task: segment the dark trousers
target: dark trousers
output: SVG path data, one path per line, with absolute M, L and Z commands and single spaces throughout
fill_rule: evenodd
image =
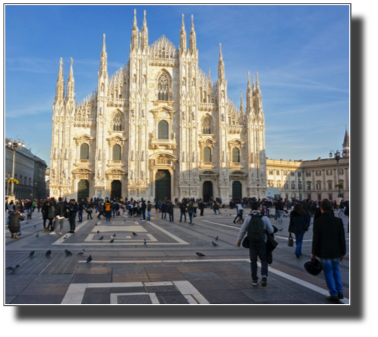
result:
M 173 222 L 173 212 L 171 213 L 169 213 L 169 221 L 172 222 Z
M 146 219 L 145 214 L 145 209 L 142 210 L 142 215 L 144 221 Z
M 201 208 L 200 216 L 201 216 L 205 215 L 203 214 L 204 212 L 204 208 Z
M 76 226 L 75 225 L 75 217 L 69 217 L 70 230 L 73 231 L 75 231 Z
M 266 247 L 266 243 L 265 241 L 261 242 L 254 242 L 250 241 L 250 247 L 249 245 L 251 272 L 252 280 L 257 280 L 257 256 L 260 258 L 261 262 L 261 275 L 264 276 L 268 276 L 267 252 Z
M 180 215 L 180 222 L 182 221 L 182 217 L 183 215 L 186 223 L 186 213 L 185 212 L 181 212 Z
M 91 213 L 92 215 L 92 212 L 88 212 L 87 219 L 93 219 Z

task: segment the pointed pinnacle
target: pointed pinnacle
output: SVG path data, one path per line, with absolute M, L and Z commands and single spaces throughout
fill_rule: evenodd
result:
M 136 13 L 136 9 L 134 9 L 134 14 L 133 25 L 136 26 L 137 24 Z
M 184 14 L 182 14 L 182 22 L 181 29 L 184 30 L 185 30 L 184 19 Z
M 193 16 L 192 14 L 191 16 L 191 28 L 192 32 L 194 29 Z
M 144 15 L 143 26 L 146 26 L 146 10 L 144 10 Z

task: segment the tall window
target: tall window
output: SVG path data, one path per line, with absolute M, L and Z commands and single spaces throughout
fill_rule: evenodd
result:
M 328 189 L 331 190 L 332 190 L 332 181 L 328 181 Z
M 211 149 L 209 147 L 205 147 L 204 150 L 204 162 L 210 162 L 212 161 L 211 156 Z
M 299 171 L 297 173 L 299 178 L 300 176 L 301 178 L 301 172 Z
M 291 183 L 291 189 L 295 189 L 295 183 Z
M 169 125 L 167 121 L 163 120 L 161 120 L 158 124 L 158 139 L 169 139 Z
M 202 127 L 203 129 L 203 134 L 211 134 L 211 127 L 210 118 L 206 117 L 207 118 L 204 118 Z
M 273 175 L 273 170 L 269 170 L 269 175 Z
M 232 151 L 233 162 L 238 163 L 240 163 L 240 150 L 238 148 L 234 148 Z
M 316 183 L 316 188 L 317 190 L 321 190 L 321 182 L 319 181 L 317 182 Z
M 316 170 L 316 176 L 321 176 L 321 170 Z
M 327 171 L 326 169 L 326 175 L 332 175 L 332 169 L 328 169 Z
M 276 175 L 280 175 L 280 170 L 276 170 Z
M 168 101 L 168 76 L 165 74 L 163 74 L 159 77 L 158 82 L 158 100 L 167 101 Z
M 284 175 L 287 175 L 288 173 L 287 169 L 286 171 L 285 169 L 283 172 Z
M 311 175 L 311 171 L 306 171 L 306 177 L 310 177 Z
M 80 159 L 87 160 L 89 159 L 89 145 L 85 143 L 83 143 L 80 148 Z
M 302 184 L 300 183 L 298 183 L 298 189 L 301 190 L 302 190 Z
M 113 146 L 113 160 L 121 160 L 121 146 L 117 144 Z
M 344 169 L 339 169 L 339 175 L 343 175 L 344 173 Z
M 122 131 L 123 129 L 123 118 L 121 113 L 119 111 L 113 118 L 112 124 L 113 126 L 113 131 Z
M 311 190 L 311 182 L 307 182 L 307 190 Z
M 291 176 L 295 176 L 295 173 L 296 172 L 292 171 L 290 172 Z

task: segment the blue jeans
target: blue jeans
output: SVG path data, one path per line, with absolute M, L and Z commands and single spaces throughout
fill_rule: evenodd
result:
M 296 247 L 295 254 L 302 255 L 301 249 L 302 247 L 302 243 L 304 235 L 296 235 L 295 233 L 296 243 Z
M 146 212 L 144 208 L 142 211 L 143 220 L 145 220 L 145 212 Z
M 78 221 L 81 222 L 82 222 L 82 217 L 83 211 L 82 210 L 78 212 Z
M 321 258 L 320 260 L 322 264 L 326 282 L 328 288 L 331 296 L 337 296 L 339 292 L 340 293 L 343 293 L 343 290 L 339 268 L 339 264 L 340 260 L 339 258 L 327 259 L 323 259 Z
M 162 213 L 161 218 L 164 219 L 162 218 L 166 219 L 166 216 L 167 212 L 166 211 L 162 211 L 161 215 Z
M 182 221 L 182 217 L 184 214 L 185 223 L 186 221 L 186 213 L 185 212 L 181 212 L 180 215 L 180 222 Z
M 171 213 L 169 213 L 169 221 L 172 221 L 173 223 L 173 212 Z
M 191 222 L 192 224 L 193 212 L 194 211 L 189 211 L 190 224 Z
M 276 209 L 275 212 L 275 217 L 276 221 L 280 216 L 280 213 L 278 209 Z
M 257 280 L 257 257 L 258 255 L 261 261 L 261 275 L 267 277 L 268 275 L 268 269 L 267 256 L 266 243 L 265 241 L 261 242 L 254 242 L 250 241 L 250 247 L 249 245 L 251 272 L 252 280 Z
M 151 217 L 151 211 L 149 211 L 147 212 L 148 216 L 149 217 L 147 217 L 149 221 Z

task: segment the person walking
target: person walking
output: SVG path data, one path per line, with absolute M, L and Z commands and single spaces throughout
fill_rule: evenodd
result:
M 92 214 L 93 211 L 92 204 L 90 204 L 89 204 L 87 209 L 86 207 L 87 216 L 87 220 L 89 219 L 93 219 L 91 214 Z
M 74 199 L 71 199 L 69 204 L 68 207 L 70 211 L 69 220 L 70 227 L 70 231 L 67 233 L 75 233 L 76 225 L 75 220 L 76 222 L 76 214 L 78 211 L 78 206 Z
M 189 224 L 192 224 L 193 220 L 194 207 L 193 206 L 193 201 L 190 201 L 187 210 L 188 208 L 188 211 L 190 222 Z
M 147 221 L 150 221 L 151 219 L 151 212 L 152 206 L 149 200 L 147 203 Z
M 82 199 L 80 202 L 79 200 L 78 209 L 78 222 L 82 222 L 82 217 L 84 209 L 84 203 Z
M 53 226 L 51 234 L 55 235 L 56 234 L 56 230 L 58 227 L 59 224 L 60 228 L 59 234 L 62 235 L 62 231 L 64 222 L 64 216 L 65 210 L 66 208 L 62 198 L 60 196 L 58 200 L 59 201 L 55 208 L 54 226 Z
M 237 214 L 233 222 L 234 223 L 236 223 L 237 218 L 239 222 L 243 220 L 243 212 L 244 212 L 241 202 L 241 200 L 239 199 L 236 205 L 236 208 Z
M 167 209 L 167 204 L 164 202 L 162 202 L 161 205 L 161 217 L 162 219 L 166 219 Z
M 98 214 L 97 219 L 101 219 L 101 215 L 103 214 L 103 206 L 101 202 L 102 201 L 99 201 L 96 210 L 97 208 Z
M 107 221 L 112 221 L 110 220 L 111 216 L 111 204 L 109 200 L 106 200 L 104 207 L 105 213 L 106 222 Z
M 48 230 L 53 231 L 53 223 L 52 223 L 55 216 L 55 209 L 51 202 L 48 202 L 47 205 L 47 218 L 49 221 L 48 226 Z
M 302 208 L 301 204 L 296 204 L 293 210 L 290 214 L 290 219 L 289 226 L 288 230 L 289 234 L 294 233 L 296 241 L 296 247 L 295 254 L 298 259 L 302 255 L 302 251 L 301 251 L 303 239 L 305 233 L 308 229 L 307 221 L 306 217 L 306 213 Z
M 271 235 L 274 231 L 273 227 L 267 217 L 261 214 L 262 209 L 259 202 L 253 201 L 251 204 L 252 211 L 245 219 L 240 229 L 237 239 L 237 245 L 239 248 L 246 232 L 249 242 L 249 248 L 251 272 L 252 281 L 252 285 L 256 286 L 258 281 L 257 272 L 257 255 L 261 261 L 261 277 L 262 275 L 261 284 L 264 288 L 267 284 L 268 269 L 267 256 L 267 233 Z
M 204 216 L 204 203 L 202 199 L 201 199 L 199 203 L 200 215 L 200 216 Z
M 179 222 L 182 222 L 182 216 L 184 216 L 184 220 L 186 223 L 186 209 L 185 202 L 183 201 L 179 204 L 180 212 L 180 218 Z
M 43 223 L 44 231 L 48 231 L 48 225 L 46 228 L 46 221 L 48 218 L 48 206 L 49 202 L 50 201 L 46 200 L 43 205 L 42 208 L 42 213 Z
M 8 227 L 11 234 L 11 238 L 17 239 L 17 236 L 21 228 L 20 227 L 20 221 L 24 221 L 24 217 L 20 214 L 20 212 L 16 210 L 14 210 L 10 212 L 9 217 L 9 222 Z
M 141 205 L 141 209 L 142 217 L 143 217 L 142 221 L 146 221 L 146 204 L 144 200 L 143 200 Z
M 332 205 L 330 201 L 325 198 L 321 203 L 320 207 L 322 215 L 318 218 L 314 220 L 312 250 L 311 259 L 315 259 L 319 257 L 322 264 L 326 282 L 330 295 L 325 298 L 332 302 L 338 302 L 339 300 L 344 298 L 341 276 L 339 268 L 339 264 L 346 256 L 346 245 L 343 221 L 339 218 L 332 216 L 330 212 L 332 209 Z
M 169 215 L 169 222 L 174 222 L 174 208 L 172 202 L 168 201 L 167 204 L 167 211 Z

